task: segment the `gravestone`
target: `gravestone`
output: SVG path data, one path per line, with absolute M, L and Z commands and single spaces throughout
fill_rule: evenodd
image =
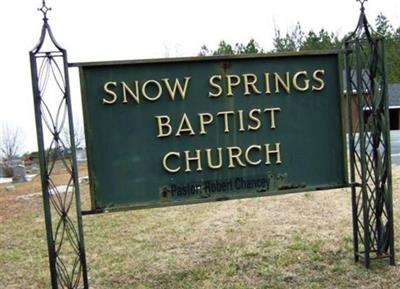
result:
M 7 186 L 3 189 L 7 192 L 11 192 L 15 190 L 15 187 L 12 185 L 8 185 L 10 186 Z
M 30 171 L 31 174 L 35 174 L 39 173 L 39 169 L 36 164 L 36 163 L 33 162 L 31 166 Z
M 87 160 L 86 149 L 82 148 L 77 148 L 76 151 L 76 155 L 77 161 L 85 161 Z
M 21 165 L 16 165 L 18 166 L 13 167 L 13 175 L 12 179 L 14 183 L 22 182 L 26 182 L 27 181 L 26 174 L 25 166 Z

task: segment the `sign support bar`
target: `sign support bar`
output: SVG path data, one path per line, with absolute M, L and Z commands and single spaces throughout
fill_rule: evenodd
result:
M 364 1 L 359 1 L 361 5 L 361 11 L 357 27 L 353 33 L 344 41 L 345 56 L 346 88 L 348 100 L 349 125 L 350 165 L 352 204 L 354 257 L 356 262 L 362 261 L 367 269 L 372 259 L 388 259 L 391 265 L 395 265 L 394 246 L 393 217 L 392 184 L 390 142 L 390 131 L 387 86 L 384 49 L 384 38 L 371 30 L 365 14 Z
M 47 7 L 45 1 L 42 1 L 42 7 L 38 10 L 43 13 L 43 24 L 39 42 L 30 53 L 31 71 L 40 165 L 43 201 L 47 238 L 51 278 L 51 284 L 53 289 L 63 288 L 68 289 L 89 288 L 88 280 L 83 230 L 77 164 L 72 112 L 70 96 L 67 53 L 55 40 L 48 22 L 47 13 L 52 9 Z M 67 170 L 69 178 L 65 189 L 65 183 L 59 183 L 55 177 L 55 172 L 60 169 Z M 69 147 L 61 136 L 65 131 L 69 136 Z

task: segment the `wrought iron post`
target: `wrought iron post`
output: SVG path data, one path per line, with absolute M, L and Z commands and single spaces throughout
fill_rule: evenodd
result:
M 52 288 L 56 289 L 61 288 L 73 289 L 80 288 L 89 288 L 88 282 L 81 209 L 75 142 L 69 84 L 67 52 L 56 42 L 48 22 L 47 14 L 50 9 L 43 0 L 40 10 L 43 14 L 43 23 L 39 42 L 30 53 L 31 70 L 38 145 L 44 210 Z M 68 176 L 67 180 L 58 181 L 56 175 L 59 169 L 67 170 Z M 66 130 L 69 135 L 70 146 L 68 147 L 60 134 Z
M 372 259 L 389 259 L 391 265 L 395 265 L 394 246 L 393 217 L 392 184 L 390 142 L 390 131 L 387 87 L 385 66 L 384 37 L 373 31 L 366 18 L 364 4 L 367 0 L 357 0 L 361 5 L 361 11 L 356 30 L 344 40 L 345 58 L 346 86 L 348 100 L 349 124 L 350 168 L 353 215 L 353 229 L 354 255 L 356 263 L 361 260 L 368 269 Z

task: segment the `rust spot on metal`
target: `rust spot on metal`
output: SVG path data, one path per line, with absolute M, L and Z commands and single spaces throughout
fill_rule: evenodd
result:
M 307 185 L 305 183 L 295 184 L 288 182 L 287 177 L 288 179 L 288 177 L 287 173 L 276 174 L 276 175 L 271 172 L 267 172 L 268 186 L 268 191 L 287 190 L 292 189 L 305 188 Z
M 171 191 L 168 186 L 164 186 L 159 189 L 160 195 L 160 200 L 163 201 L 169 201 L 167 200 L 171 199 Z
M 228 62 L 224 62 L 223 64 L 222 62 L 222 67 L 224 71 L 225 69 L 225 71 L 229 69 L 230 65 Z

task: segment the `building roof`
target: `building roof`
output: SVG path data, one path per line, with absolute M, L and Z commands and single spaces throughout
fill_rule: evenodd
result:
M 400 83 L 396 83 L 394 84 L 389 84 L 388 87 L 389 107 L 400 107 Z

